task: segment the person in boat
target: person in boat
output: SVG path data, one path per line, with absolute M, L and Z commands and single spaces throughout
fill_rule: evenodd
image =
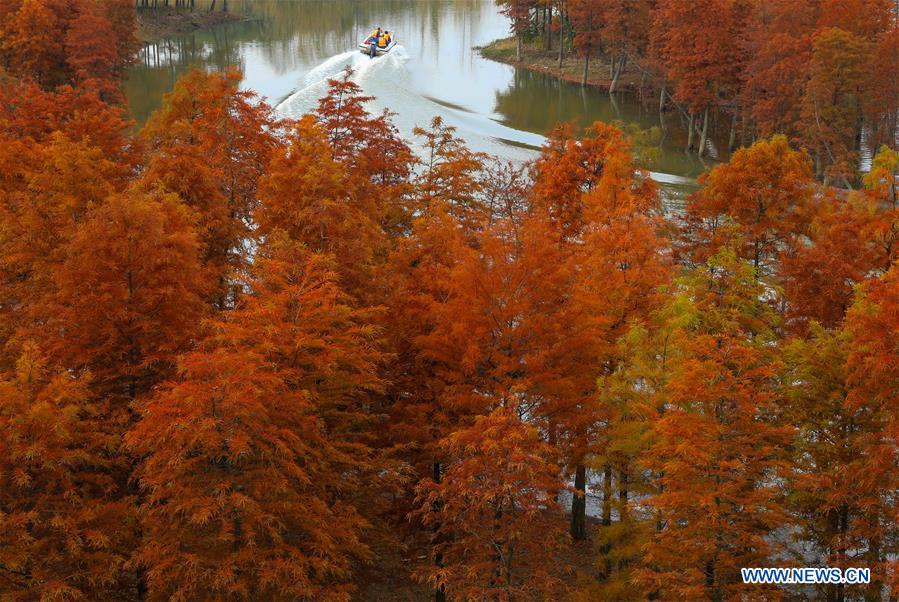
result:
M 378 47 L 382 49 L 388 45 L 389 41 L 389 32 L 383 32 L 378 38 Z
M 383 34 L 382 33 L 382 28 L 378 27 L 372 31 L 370 35 L 365 42 L 373 42 L 379 40 Z

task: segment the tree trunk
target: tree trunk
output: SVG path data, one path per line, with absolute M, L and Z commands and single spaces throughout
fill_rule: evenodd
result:
M 545 14 L 545 20 L 546 42 L 545 46 L 546 50 L 552 50 L 552 10 L 551 6 L 547 6 Z
M 715 583 L 715 561 L 711 559 L 706 562 L 705 571 L 705 584 L 711 600 L 718 602 L 719 597 Z
M 435 482 L 439 484 L 441 480 L 441 464 L 438 462 L 433 462 L 433 478 Z M 446 593 L 444 587 L 440 586 L 435 591 L 435 602 L 446 602 Z M 442 567 L 442 556 L 438 551 L 435 555 L 434 563 L 438 567 Z M 438 527 L 435 526 L 435 532 Z
M 698 155 L 700 157 L 704 156 L 706 149 L 707 135 L 708 131 L 709 115 L 709 109 L 707 106 L 704 112 L 703 124 L 701 132 L 700 140 L 699 144 Z
M 516 61 L 521 62 L 522 38 L 521 32 L 516 32 Z
M 213 12 L 215 10 L 216 4 L 216 0 L 212 0 L 209 10 L 209 12 Z
M 875 576 L 878 574 L 872 569 L 871 580 L 864 593 L 864 599 L 868 602 L 876 602 L 884 599 L 881 597 L 883 586 L 883 581 Z M 879 537 L 874 536 L 869 541 L 868 566 L 877 565 L 881 562 L 881 545 Z M 875 524 L 880 523 L 879 519 L 875 516 Z
M 581 81 L 582 86 L 586 86 L 588 78 L 589 62 L 589 53 L 585 54 L 584 61 L 584 68 L 582 78 L 582 83 Z
M 741 112 L 740 142 L 740 146 L 744 147 L 748 146 L 749 134 L 749 129 L 750 121 L 749 110 Z
M 692 151 L 694 147 L 693 143 L 694 137 L 694 125 L 695 117 L 693 113 L 691 112 L 688 119 L 688 133 L 687 150 Z
M 666 90 L 663 84 L 660 91 L 659 102 L 659 112 L 661 116 L 664 112 L 665 103 L 666 95 Z
M 613 60 L 614 67 L 613 71 L 613 75 L 609 89 L 609 94 L 614 94 L 617 88 L 617 85 L 621 74 L 626 64 L 626 55 L 622 55 L 617 60 Z
M 629 493 L 628 486 L 629 474 L 626 466 L 619 471 L 619 502 L 620 506 L 619 513 L 619 520 L 623 521 L 626 517 L 628 510 L 628 497 Z
M 602 526 L 611 526 L 611 510 L 612 488 L 612 471 L 611 466 L 607 465 L 604 467 L 603 482 L 603 496 L 602 519 Z
M 558 63 L 558 67 L 561 71 L 562 68 L 564 55 L 564 23 L 563 14 L 560 8 L 560 19 L 559 44 Z
M 586 467 L 579 463 L 576 468 L 575 479 L 575 491 L 572 497 L 571 518 L 571 535 L 574 540 L 582 540 L 586 539 Z
M 736 147 L 736 133 L 738 116 L 738 112 L 736 109 L 733 114 L 731 126 L 728 146 L 728 150 L 733 151 Z

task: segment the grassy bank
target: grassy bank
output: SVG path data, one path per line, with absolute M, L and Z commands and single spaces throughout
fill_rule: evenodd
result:
M 145 10 L 138 11 L 137 18 L 140 38 L 145 41 L 153 41 L 173 35 L 204 29 L 208 29 L 222 24 L 247 20 L 246 17 L 223 11 L 212 11 L 204 10 L 189 12 L 183 12 L 168 8 L 169 9 Z
M 478 49 L 483 57 L 532 71 L 545 74 L 565 81 L 581 84 L 583 80 L 584 68 L 584 59 L 573 54 L 567 48 L 560 67 L 558 57 L 558 48 L 543 50 L 542 45 L 526 43 L 522 48 L 520 61 L 516 59 L 516 40 L 511 37 L 497 40 Z M 585 85 L 602 89 L 607 91 L 611 85 L 610 66 L 607 59 L 599 57 L 591 57 Z M 626 69 L 618 80 L 618 91 L 633 90 L 640 86 L 640 76 Z

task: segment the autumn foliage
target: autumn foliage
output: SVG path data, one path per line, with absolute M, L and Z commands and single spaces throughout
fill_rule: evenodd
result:
M 613 124 L 556 127 L 530 163 L 507 163 L 469 148 L 455 129 L 437 117 L 403 140 L 389 112 L 375 114 L 351 70 L 334 79 L 313 113 L 281 121 L 259 97 L 240 88 L 241 73 L 189 70 L 140 132 L 132 132 L 118 87 L 134 51 L 133 8 L 125 1 L 12 0 L 0 4 L 0 600 L 334 600 L 399 598 L 449 600 L 892 600 L 899 594 L 897 487 L 899 427 L 899 208 L 896 141 L 886 140 L 858 175 L 859 132 L 882 141 L 895 129 L 895 57 L 895 14 L 880 0 L 843 2 L 605 2 L 503 3 L 522 41 L 537 10 L 571 19 L 573 40 L 586 60 L 603 49 L 620 71 L 633 62 L 665 80 L 664 104 L 675 103 L 702 139 L 717 122 L 737 124 L 747 144 L 706 171 L 682 206 L 672 207 L 639 159 L 639 144 Z M 870 567 L 872 583 L 763 586 L 742 583 L 741 567 L 801 566 Z
M 881 144 L 895 145 L 897 82 L 897 20 L 895 3 L 890 0 L 698 0 L 690 3 L 679 0 L 505 0 L 499 3 L 512 20 L 512 30 L 518 41 L 517 60 L 541 66 L 547 51 L 558 45 L 559 69 L 570 74 L 562 59 L 569 50 L 583 63 L 582 83 L 598 85 L 613 95 L 626 87 L 657 108 L 663 121 L 681 119 L 687 129 L 686 148 L 700 155 L 722 156 L 724 152 L 776 135 L 785 135 L 793 146 L 807 148 L 818 177 L 843 188 L 858 186 L 865 154 Z M 529 54 L 522 57 L 522 45 L 528 46 Z

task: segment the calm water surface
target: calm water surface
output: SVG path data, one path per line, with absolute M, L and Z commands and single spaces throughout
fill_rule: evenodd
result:
M 371 107 L 376 110 L 387 108 L 396 113 L 394 120 L 403 134 L 410 138 L 413 126 L 426 124 L 437 114 L 454 127 L 472 148 L 517 161 L 531 158 L 554 123 L 573 120 L 584 126 L 595 120 L 634 122 L 645 128 L 660 125 L 657 109 L 621 94 L 614 100 L 604 93 L 481 58 L 475 47 L 508 35 L 508 23 L 491 0 L 230 0 L 228 10 L 253 19 L 169 38 L 144 47 L 125 87 L 134 118 L 142 124 L 190 64 L 218 70 L 236 64 L 244 74 L 242 87 L 257 91 L 284 117 L 297 117 L 310 110 L 324 93 L 328 79 L 339 75 L 347 64 L 354 69 L 353 79 L 375 100 Z M 706 167 L 696 157 L 684 152 L 686 133 L 681 119 L 668 117 L 653 176 L 664 185 L 670 196 L 680 196 L 695 186 L 694 179 Z M 387 56 L 371 59 L 356 50 L 358 43 L 375 25 L 396 32 L 399 45 Z

